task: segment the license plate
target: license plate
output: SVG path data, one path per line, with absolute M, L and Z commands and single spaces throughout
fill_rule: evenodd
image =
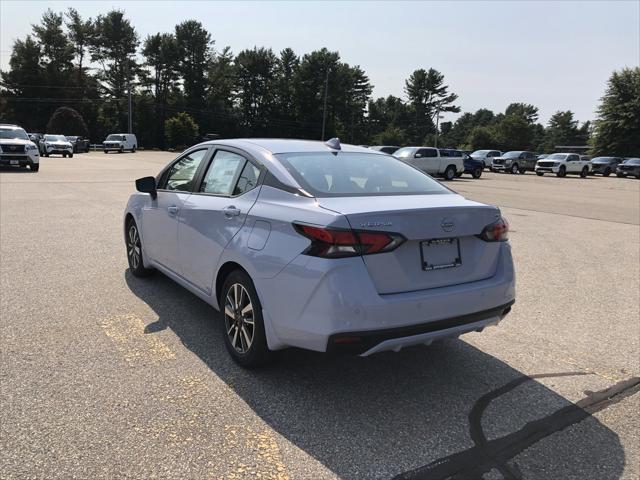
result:
M 19 165 L 19 160 L 10 160 L 10 165 Z
M 437 270 L 461 266 L 461 258 L 460 247 L 458 238 L 446 238 L 444 239 L 434 239 L 421 242 L 421 253 L 422 269 L 426 271 Z

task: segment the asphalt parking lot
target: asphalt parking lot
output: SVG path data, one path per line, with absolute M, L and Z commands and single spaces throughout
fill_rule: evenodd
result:
M 332 356 L 294 350 L 282 352 L 276 362 L 263 370 L 246 371 L 236 366 L 225 352 L 217 314 L 209 306 L 161 275 L 139 280 L 128 273 L 122 231 L 122 213 L 135 178 L 155 174 L 174 154 L 140 151 L 134 154 L 81 154 L 71 159 L 45 158 L 39 171 L 0 169 L 0 383 L 0 478 L 201 478 L 322 479 L 326 478 L 481 479 L 640 479 L 640 251 L 640 181 L 633 179 L 486 174 L 478 181 L 466 176 L 448 185 L 469 198 L 500 205 L 511 224 L 511 240 L 518 277 L 517 303 L 502 325 L 435 345 L 363 358 Z

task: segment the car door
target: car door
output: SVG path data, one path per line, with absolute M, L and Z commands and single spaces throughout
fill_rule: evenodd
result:
M 580 171 L 581 170 L 580 159 L 578 155 L 576 154 L 570 154 L 567 159 L 567 172 L 570 173 L 575 173 Z
M 184 204 L 178 232 L 178 240 L 183 277 L 206 294 L 211 295 L 213 286 L 213 276 L 223 251 L 243 225 L 249 211 L 258 198 L 262 170 L 256 163 L 241 151 L 228 148 L 219 148 L 215 152 L 211 161 L 203 175 L 197 190 Z
M 149 203 L 143 208 L 142 221 L 142 236 L 147 255 L 155 262 L 177 274 L 180 274 L 178 255 L 178 221 L 185 202 L 192 192 L 204 161 L 208 156 L 210 149 L 206 147 L 193 150 L 182 156 L 173 163 L 162 173 L 158 182 L 157 195 L 155 199 L 149 197 Z

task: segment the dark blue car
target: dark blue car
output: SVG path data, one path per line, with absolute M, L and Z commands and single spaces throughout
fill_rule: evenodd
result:
M 475 179 L 480 178 L 484 169 L 484 162 L 481 160 L 476 160 L 466 154 L 463 155 L 464 165 L 464 173 L 469 174 Z

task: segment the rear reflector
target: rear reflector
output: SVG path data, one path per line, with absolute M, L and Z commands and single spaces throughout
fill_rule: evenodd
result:
M 405 238 L 401 235 L 393 233 L 326 228 L 294 223 L 294 227 L 297 232 L 311 240 L 311 244 L 303 253 L 308 255 L 326 258 L 339 258 L 380 253 L 392 251 L 404 242 Z

